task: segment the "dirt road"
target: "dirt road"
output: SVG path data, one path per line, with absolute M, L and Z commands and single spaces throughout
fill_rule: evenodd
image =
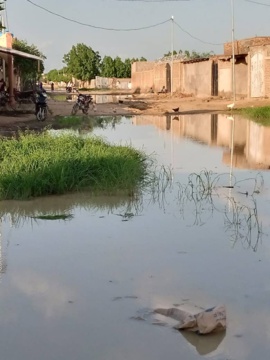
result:
M 178 114 L 214 112 L 223 112 L 228 111 L 227 105 L 231 103 L 229 99 L 211 98 L 180 97 L 180 95 L 160 94 L 144 94 L 140 95 L 132 95 L 132 98 L 128 97 L 123 99 L 123 103 L 113 103 L 97 104 L 96 111 L 90 108 L 89 115 L 101 116 L 104 115 L 130 115 L 134 114 L 139 115 L 162 115 L 168 113 L 174 113 L 173 109 L 180 107 Z M 15 130 L 19 128 L 39 129 L 45 126 L 52 125 L 56 116 L 67 116 L 71 114 L 71 110 L 74 103 L 66 101 L 57 101 L 50 98 L 48 102 L 52 115 L 44 122 L 39 122 L 35 119 L 34 110 L 34 105 L 23 105 L 15 112 L 11 110 L 0 110 L 0 130 Z M 270 106 L 270 99 L 255 99 L 251 100 L 241 100 L 237 101 L 235 107 L 237 108 L 261 106 Z

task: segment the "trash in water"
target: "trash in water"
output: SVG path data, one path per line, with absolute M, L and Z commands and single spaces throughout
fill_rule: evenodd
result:
M 224 305 L 220 305 L 200 312 L 194 313 L 178 308 L 160 309 L 156 309 L 154 312 L 174 319 L 179 322 L 175 327 L 176 329 L 183 330 L 188 330 L 194 332 L 198 334 L 208 334 L 213 332 L 225 330 L 226 328 L 226 310 Z

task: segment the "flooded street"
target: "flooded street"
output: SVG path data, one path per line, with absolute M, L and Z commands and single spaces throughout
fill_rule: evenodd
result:
M 270 129 L 241 118 L 223 115 L 197 114 L 193 115 L 115 117 L 114 121 L 93 128 L 91 134 L 102 136 L 112 143 L 129 144 L 144 151 L 155 159 L 161 176 L 160 189 L 148 189 L 137 195 L 94 196 L 88 193 L 81 193 L 37 199 L 25 202 L 6 201 L 0 202 L 1 275 L 0 290 L 1 360 L 139 360 L 175 359 L 192 360 L 207 358 L 219 360 L 244 360 L 267 359 L 270 349 L 269 273 L 270 269 L 270 206 L 269 178 L 270 156 L 269 137 Z M 227 332 L 204 336 L 173 330 L 174 323 L 169 319 L 153 313 L 154 309 L 162 307 L 196 306 L 203 309 L 224 303 L 227 310 Z M 38 217 L 46 214 L 72 214 L 67 220 L 45 220 Z M 163 166 L 171 177 L 171 182 L 166 183 Z M 88 136 L 87 130 L 73 131 Z

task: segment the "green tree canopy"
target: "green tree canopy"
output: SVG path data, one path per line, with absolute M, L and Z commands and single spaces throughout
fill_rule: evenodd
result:
M 101 58 L 99 52 L 95 52 L 92 48 L 82 43 L 80 43 L 70 49 L 69 53 L 64 55 L 63 61 L 66 65 L 68 73 L 74 76 L 77 80 L 88 81 L 95 78 L 95 76 L 100 75 L 100 66 Z
M 104 56 L 104 57 L 101 64 L 101 71 L 100 75 L 104 77 L 116 77 L 116 73 L 115 62 L 113 58 L 109 56 Z
M 190 51 L 188 50 L 179 50 L 179 52 L 178 53 L 175 49 L 173 52 L 173 56 L 174 55 L 180 54 L 179 55 L 184 57 L 188 59 L 194 59 L 207 58 L 213 55 L 214 55 L 214 53 L 213 51 L 207 52 L 198 52 L 194 50 Z M 171 56 L 171 51 L 170 51 L 165 54 L 164 53 L 164 57 L 168 57 Z
M 65 68 L 63 68 L 59 70 L 55 69 L 50 70 L 46 75 L 45 75 L 48 81 L 57 82 L 64 82 L 66 83 L 72 80 L 72 79 L 71 75 L 67 74 L 67 69 Z
M 37 60 L 25 58 L 18 56 L 14 56 L 14 64 L 15 68 L 21 77 L 22 82 L 35 80 L 40 77 L 44 70 L 44 63 L 42 60 L 40 66 L 38 70 L 38 64 Z M 40 57 L 45 60 L 46 58 L 44 54 L 34 45 L 30 45 L 24 40 L 14 39 L 12 47 L 17 50 Z

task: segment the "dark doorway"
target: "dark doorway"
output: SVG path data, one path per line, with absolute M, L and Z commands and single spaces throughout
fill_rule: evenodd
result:
M 213 62 L 212 65 L 212 92 L 211 90 L 212 96 L 218 96 L 218 64 L 217 62 Z
M 167 63 L 166 66 L 166 88 L 167 92 L 170 92 L 171 90 L 171 68 L 170 64 Z

